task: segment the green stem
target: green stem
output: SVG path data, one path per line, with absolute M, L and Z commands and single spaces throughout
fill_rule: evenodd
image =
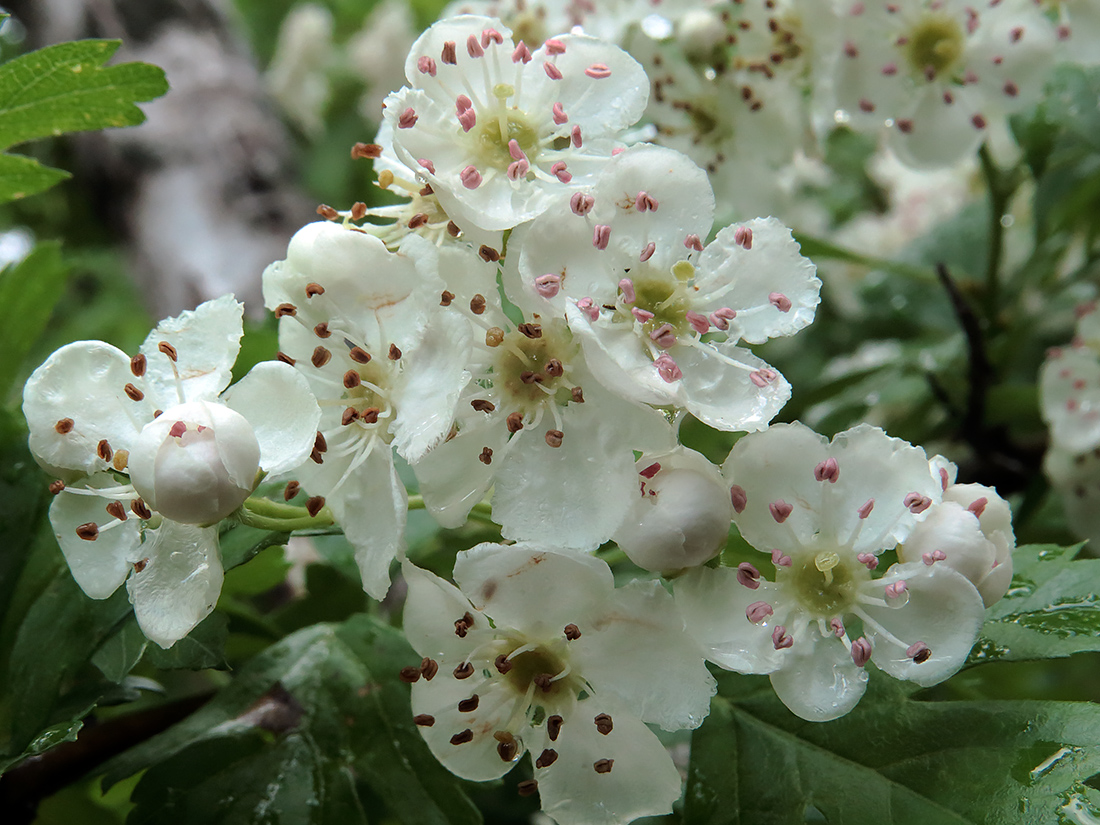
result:
M 469 518 L 489 524 L 496 524 L 491 519 L 492 509 L 488 501 L 481 501 L 474 505 L 469 514 Z M 427 509 L 422 495 L 416 494 L 408 497 L 408 511 Z
M 244 525 L 272 531 L 289 533 L 298 530 L 321 528 L 331 526 L 334 522 L 333 514 L 327 506 L 321 508 L 315 516 L 310 516 L 304 508 L 283 504 L 259 497 L 250 497 L 234 514 L 237 520 Z
M 989 194 L 989 224 L 987 254 L 985 307 L 988 323 L 993 324 L 999 309 L 1000 297 L 1000 271 L 1003 252 L 1004 230 L 1002 219 L 1008 207 L 1008 203 L 1014 188 L 1007 175 L 996 165 L 986 143 L 979 149 L 979 156 L 982 172 Z
M 866 267 L 873 270 L 880 270 L 919 282 L 931 284 L 936 282 L 936 276 L 934 272 L 926 268 L 878 257 L 861 254 L 818 237 L 795 231 L 794 237 L 801 247 L 802 254 L 811 259 L 827 259 L 838 260 Z

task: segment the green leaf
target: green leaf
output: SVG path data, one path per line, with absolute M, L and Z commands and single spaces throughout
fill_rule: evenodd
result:
M 683 821 L 686 825 L 776 825 L 824 820 L 845 825 L 978 825 L 1043 825 L 1063 822 L 1062 809 L 1073 797 L 1085 805 L 1092 790 L 1082 783 L 1100 769 L 1100 707 L 1090 703 L 1020 701 L 1002 702 L 920 702 L 906 696 L 903 687 L 875 671 L 867 695 L 851 714 L 829 723 L 806 723 L 783 708 L 763 677 L 724 677 L 712 713 L 694 735 Z
M 1011 661 L 1059 658 L 1086 651 L 1100 651 L 1100 559 L 1074 559 L 1083 544 L 1070 547 L 1051 545 L 1029 545 L 1016 548 L 1013 555 L 1014 573 L 1011 586 L 1004 598 L 989 609 L 979 642 L 970 656 L 969 665 L 991 661 Z
M 124 622 L 115 634 L 105 641 L 92 657 L 91 661 L 109 681 L 121 683 L 142 658 L 148 644 L 148 640 L 138 626 L 135 618 L 131 618 Z
M 32 140 L 75 132 L 139 124 L 146 118 L 135 103 L 152 99 L 167 92 L 167 83 L 162 69 L 142 63 L 128 63 L 110 67 L 103 66 L 120 45 L 119 41 L 86 40 L 50 46 L 19 57 L 0 66 L 0 149 Z M 0 187 L 0 202 L 43 189 L 64 178 L 66 173 L 48 169 L 26 159 L 14 162 L 9 155 L 4 157 L 0 172 L 17 173 L 18 181 Z
M 412 722 L 407 686 L 396 677 L 400 667 L 419 660 L 398 631 L 364 615 L 338 625 L 314 625 L 293 634 L 266 649 L 235 674 L 234 681 L 188 719 L 112 760 L 103 768 L 108 785 L 146 769 L 135 793 L 135 822 L 261 822 L 273 796 L 303 815 L 285 821 L 316 823 L 364 821 L 348 779 L 355 775 L 389 805 L 392 817 L 419 825 L 475 825 L 481 818 L 463 793 L 459 782 L 434 760 Z M 226 788 L 233 788 L 231 807 L 192 804 L 191 799 L 214 799 Z M 309 781 L 284 773 L 284 767 L 293 761 Z M 337 810 L 343 818 L 329 818 L 328 810 Z
M 71 177 L 70 173 L 62 170 L 44 166 L 34 159 L 22 155 L 8 154 L 0 154 L 0 203 L 18 200 L 41 192 Z
M 228 668 L 225 658 L 225 647 L 228 634 L 228 619 L 223 613 L 215 612 L 208 616 L 185 637 L 176 642 L 172 647 L 166 650 L 156 645 L 149 645 L 145 654 L 145 661 L 160 669 L 184 669 L 197 670 L 211 668 L 223 670 Z
M 287 533 L 268 531 L 230 522 L 223 522 L 223 528 L 219 535 L 219 543 L 224 570 L 229 570 L 249 561 L 265 549 L 272 546 L 285 544 L 291 536 Z
M 45 329 L 56 304 L 62 295 L 69 272 L 69 267 L 61 256 L 60 245 L 56 243 L 44 243 L 37 246 L 20 264 L 0 271 L 0 350 L 6 354 L 0 361 L 0 399 L 5 398 L 18 375 L 22 362 Z M 0 190 L 7 184 L 4 168 L 10 156 L 0 155 Z

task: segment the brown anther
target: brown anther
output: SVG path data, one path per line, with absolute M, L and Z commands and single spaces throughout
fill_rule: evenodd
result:
M 367 215 L 367 205 L 362 202 L 355 202 L 351 209 L 351 218 L 355 221 L 360 221 Z
M 495 405 L 490 401 L 482 399 L 475 399 L 470 402 L 474 410 L 482 412 L 493 412 L 495 409 Z
M 158 418 L 163 414 L 163 410 L 157 409 L 158 410 L 154 410 L 153 417 L 154 419 Z
M 498 740 L 497 750 L 498 754 L 502 761 L 507 762 L 511 762 L 515 759 L 518 752 L 518 746 L 513 736 L 509 733 L 505 731 L 496 731 L 493 736 Z
M 416 229 L 428 223 L 428 215 L 424 213 L 417 213 L 412 216 L 407 223 L 408 228 L 412 229 Z
M 530 796 L 536 793 L 538 789 L 538 782 L 532 779 L 530 780 L 524 780 L 518 783 L 517 788 L 518 795 L 525 797 Z
M 516 433 L 524 428 L 523 415 L 517 411 L 508 414 L 506 421 L 506 425 L 510 433 Z
M 537 339 L 542 337 L 542 328 L 540 324 L 530 323 L 523 323 L 518 326 L 518 331 L 529 339 Z
M 169 437 L 177 438 L 182 437 L 187 430 L 186 422 L 177 420 L 177 421 L 173 423 L 168 433 Z
M 479 696 L 475 694 L 470 697 L 470 698 L 463 700 L 458 703 L 458 710 L 461 712 L 471 712 L 477 709 L 479 702 Z
M 128 517 L 124 507 L 120 501 L 115 500 L 108 503 L 105 508 L 107 513 L 116 519 L 122 521 L 126 521 Z
M 445 290 L 441 294 L 440 305 L 445 307 L 450 306 L 455 297 L 455 295 L 449 291 Z
M 544 380 L 541 374 L 529 370 L 520 373 L 520 381 L 526 385 L 530 385 L 536 383 L 540 383 Z
M 290 501 L 297 496 L 300 491 L 301 487 L 300 483 L 295 480 L 287 481 L 283 494 L 284 500 L 289 502 Z
M 382 145 L 360 142 L 356 142 L 351 149 L 351 155 L 352 159 L 377 159 L 381 156 L 383 149 Z
M 564 436 L 563 432 L 559 430 L 555 430 L 551 429 L 546 431 L 545 436 L 545 440 L 548 445 L 553 448 L 558 448 L 562 445 Z
M 339 213 L 333 208 L 324 204 L 322 204 L 317 207 L 316 212 L 327 220 L 334 221 L 339 219 Z
M 392 171 L 388 170 L 384 170 L 378 174 L 377 185 L 384 190 L 388 189 L 393 184 L 395 177 Z
M 141 498 L 131 500 L 130 504 L 131 510 L 138 518 L 144 520 L 151 519 L 152 513 L 150 509 Z
M 582 634 L 576 624 L 571 623 L 566 625 L 563 632 L 566 639 L 572 641 L 580 638 Z
M 421 677 L 420 669 L 414 666 L 405 666 L 399 672 L 399 677 L 401 681 L 410 684 L 417 682 Z
M 469 629 L 473 626 L 474 620 L 470 613 L 466 612 L 463 617 L 454 622 L 455 630 L 455 635 L 461 638 L 465 638 Z
M 173 362 L 177 362 L 178 358 L 177 349 L 165 340 L 158 343 L 158 350 L 169 358 Z
M 394 361 L 399 360 L 402 356 L 402 351 L 393 343 L 391 343 L 388 352 L 388 356 L 389 360 Z
M 431 195 L 435 192 L 429 184 L 425 184 L 417 193 L 422 197 L 426 197 Z
M 134 569 L 136 573 L 140 574 L 146 567 L 150 559 L 146 558 L 141 560 L 140 560 L 134 564 Z
M 317 451 L 322 453 L 327 452 L 327 442 L 322 433 L 318 431 L 315 437 L 314 449 Z
M 479 455 L 479 461 L 487 466 L 492 463 L 493 450 L 487 446 L 485 446 Z
M 331 359 L 331 352 L 326 348 L 322 346 L 317 346 L 314 350 L 311 356 L 311 362 L 315 368 L 320 368 L 326 365 Z
M 508 658 L 507 654 L 500 654 L 495 659 L 494 664 L 497 671 L 503 675 L 508 673 L 513 668 L 513 664 Z
M 113 451 L 109 443 L 106 439 L 101 439 L 97 445 L 97 456 L 106 462 L 110 462 L 113 456 Z
M 470 310 L 476 315 L 480 315 L 484 313 L 486 308 L 486 300 L 484 296 L 476 293 L 470 301 Z
M 453 676 L 457 679 L 462 680 L 468 678 L 474 674 L 474 666 L 468 662 L 464 662 L 457 666 L 453 671 Z
M 608 735 L 613 729 L 613 721 L 611 716 L 605 713 L 601 713 L 594 718 L 595 725 L 599 733 L 603 735 Z
M 87 541 L 94 541 L 97 537 L 99 532 L 97 524 L 94 522 L 88 522 L 78 526 L 75 531 L 78 537 Z
M 447 230 L 449 235 L 453 237 L 458 237 L 461 231 L 459 227 L 453 221 L 449 221 L 447 225 Z
M 295 366 L 297 360 L 281 351 L 276 352 L 276 359 L 291 366 Z
M 432 727 L 435 723 L 435 718 L 429 714 L 419 714 L 414 717 L 413 721 L 417 726 L 428 727 Z
M 454 735 L 450 739 L 450 743 L 455 746 L 471 742 L 474 738 L 472 730 L 468 729 L 468 728 Z
M 921 664 L 927 661 L 932 656 L 932 652 L 930 648 L 924 648 L 913 656 L 913 662 L 917 664 Z
M 420 667 L 420 672 L 426 681 L 431 681 L 437 673 L 439 668 L 438 663 L 434 660 L 428 657 L 423 657 Z
M 322 295 L 325 293 L 325 289 L 319 284 L 311 282 L 306 285 L 305 292 L 308 299 L 318 295 Z
M 349 357 L 357 363 L 364 364 L 368 363 L 371 359 L 371 355 L 361 347 L 355 346 L 349 350 Z
M 128 450 L 120 449 L 115 451 L 111 464 L 117 471 L 122 472 L 127 469 L 129 454 Z
M 534 764 L 536 768 L 545 768 L 550 766 L 557 760 L 558 756 L 557 752 L 552 749 L 544 749 Z
M 359 413 L 357 409 L 353 407 L 348 407 L 342 412 L 341 421 L 342 426 L 347 426 L 359 419 Z
M 50 493 L 55 496 L 61 493 L 65 488 L 65 483 L 61 479 L 57 479 L 49 483 L 48 488 Z
M 306 503 L 306 509 L 310 517 L 316 517 L 325 505 L 325 498 L 322 496 L 313 496 L 308 499 Z
M 136 377 L 141 377 L 145 374 L 147 363 L 146 355 L 140 353 L 133 356 L 130 361 L 130 367 L 132 374 Z
M 132 383 L 127 383 L 124 388 L 124 391 L 129 398 L 134 401 L 141 401 L 144 397 L 144 393 Z
M 329 338 L 332 334 L 330 331 L 326 322 L 321 322 L 315 326 L 313 330 L 315 335 L 320 338 L 325 339 Z
M 379 408 L 375 407 L 370 407 L 360 413 L 359 416 L 361 420 L 368 424 L 375 424 L 378 420 L 380 412 Z
M 348 370 L 343 377 L 343 385 L 348 389 L 352 389 L 361 385 L 362 381 L 361 376 L 357 370 Z
M 535 675 L 531 681 L 545 693 L 549 693 L 553 686 L 552 674 L 543 673 Z
M 275 308 L 274 312 L 275 318 L 281 318 L 285 316 L 293 317 L 296 316 L 297 310 L 296 305 L 289 303 L 282 303 Z
M 323 464 L 323 454 L 317 451 L 316 449 L 311 452 L 310 458 L 314 463 L 319 464 Z
M 556 741 L 563 725 L 563 718 L 559 715 L 552 715 L 546 719 L 547 731 L 547 735 L 551 741 Z
M 498 327 L 491 327 L 486 331 L 485 340 L 486 345 L 494 348 L 501 345 L 504 341 L 505 335 L 504 331 Z
M 613 766 L 614 760 L 605 758 L 596 761 L 593 766 L 596 772 L 602 774 L 610 773 Z
M 487 262 L 496 262 L 500 260 L 500 252 L 484 244 L 480 246 L 478 254 L 481 258 Z
M 571 400 L 576 403 L 584 403 L 583 389 L 578 385 L 571 390 Z
M 54 426 L 56 432 L 63 435 L 72 431 L 75 423 L 72 418 L 64 418 L 57 421 Z

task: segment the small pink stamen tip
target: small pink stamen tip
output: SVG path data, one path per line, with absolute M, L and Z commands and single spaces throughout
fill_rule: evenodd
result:
M 876 569 L 879 563 L 878 557 L 871 553 L 857 553 L 857 561 L 865 566 L 868 570 L 872 570 Z
M 640 262 L 646 262 L 651 258 L 655 251 L 655 242 L 649 242 L 640 254 L 639 258 Z
M 472 34 L 468 36 L 467 43 L 467 52 L 471 58 L 479 58 L 483 56 L 485 52 L 476 35 Z
M 790 555 L 784 555 L 780 549 L 776 548 L 772 550 L 771 557 L 773 564 L 777 566 L 788 567 L 792 566 L 792 561 Z
M 753 233 L 750 228 L 742 226 L 736 229 L 734 235 L 734 242 L 748 251 L 752 248 L 753 238 Z
M 704 334 L 708 332 L 711 326 L 707 317 L 699 313 L 689 310 L 684 315 L 694 330 L 700 334 Z
M 457 118 L 464 132 L 469 132 L 476 124 L 476 114 L 472 107 L 458 112 Z
M 418 58 L 417 65 L 418 69 L 422 74 L 426 74 L 430 76 L 435 77 L 437 73 L 437 65 L 435 60 L 429 56 L 423 55 Z
M 675 331 L 671 324 L 666 323 L 650 333 L 650 337 L 657 345 L 663 349 L 668 349 L 676 344 L 676 340 Z
M 398 127 L 402 129 L 408 129 L 413 127 L 417 121 L 418 117 L 413 108 L 409 107 L 399 116 Z
M 697 251 L 701 251 L 704 249 L 702 242 L 697 234 L 692 233 L 686 236 L 684 242 L 684 247 Z
M 773 629 L 772 638 L 774 649 L 779 650 L 789 648 L 793 646 L 793 637 L 786 632 L 786 628 L 782 625 L 778 625 Z
M 868 518 L 872 511 L 875 503 L 875 499 L 870 498 L 856 510 L 860 520 Z
M 560 102 L 555 102 L 552 107 L 554 124 L 561 125 L 568 122 L 568 117 L 564 111 Z
M 792 307 L 792 303 L 788 297 L 781 293 L 775 292 L 769 293 L 769 302 L 781 312 L 785 313 L 789 312 Z
M 582 133 L 579 125 L 574 125 L 571 132 L 571 139 L 572 145 L 576 148 L 580 148 L 582 145 Z
M 588 214 L 594 206 L 594 197 L 590 195 L 580 192 L 576 192 L 571 196 L 570 205 L 572 212 L 580 217 Z
M 612 157 L 616 157 L 620 154 L 625 151 L 625 147 L 617 147 L 611 150 Z
M 515 160 L 521 160 L 526 159 L 526 156 L 515 139 L 509 139 L 507 146 L 510 156 Z
M 911 492 L 905 496 L 903 503 L 912 513 L 917 514 L 921 513 L 928 509 L 932 503 L 930 498 L 917 492 Z
M 949 474 L 946 468 L 939 468 L 939 473 L 941 484 L 941 488 L 945 491 L 949 485 Z
M 966 509 L 980 519 L 988 503 L 988 497 L 980 497 L 971 503 Z
M 937 549 L 937 550 L 927 553 L 922 554 L 922 560 L 926 565 L 930 566 L 939 561 L 944 561 L 947 557 L 944 551 Z
M 853 661 L 857 667 L 864 667 L 870 659 L 873 651 L 871 643 L 866 637 L 861 637 L 852 643 L 851 653 Z
M 732 506 L 737 514 L 742 513 L 747 505 L 747 493 L 740 485 L 732 485 L 730 489 L 730 494 Z
M 839 638 L 845 635 L 845 628 L 842 620 L 838 617 L 833 617 L 830 621 L 830 626 L 835 637 Z
M 513 63 L 523 62 L 525 65 L 533 58 L 529 48 L 522 40 L 512 53 L 511 59 Z
M 730 325 L 730 321 L 736 318 L 736 311 L 727 307 L 723 307 L 711 313 L 709 316 L 710 323 L 715 327 L 721 331 L 728 331 Z
M 418 160 L 418 164 L 432 174 L 436 172 L 434 164 L 430 159 L 423 158 Z
M 542 297 L 549 299 L 554 297 L 559 293 L 561 284 L 561 278 L 558 274 L 548 273 L 536 278 L 534 282 L 536 291 Z
M 460 175 L 460 179 L 464 187 L 472 190 L 477 188 L 482 183 L 482 177 L 479 171 L 474 166 L 470 165 L 463 169 Z
M 773 608 L 766 602 L 760 600 L 749 605 L 746 609 L 746 616 L 749 621 L 754 624 L 759 624 L 774 613 Z
M 1072 412 L 1076 411 L 1080 405 L 1076 399 L 1068 399 L 1065 404 L 1067 411 Z
M 662 353 L 654 362 L 660 376 L 667 384 L 682 379 L 682 372 L 674 360 L 666 353 Z
M 482 32 L 481 39 L 482 46 L 487 48 L 491 42 L 499 45 L 503 43 L 503 37 L 501 33 L 491 28 L 487 28 Z
M 544 46 L 547 53 L 551 55 L 557 55 L 565 53 L 566 47 L 564 43 L 557 39 L 552 38 L 545 41 Z
M 910 645 L 906 650 L 906 656 L 911 659 L 915 660 L 920 657 L 921 663 L 929 657 L 926 655 L 922 657 L 922 654 L 929 650 L 928 645 L 922 641 L 917 641 Z
M 767 368 L 754 371 L 749 374 L 750 380 L 755 386 L 762 389 L 766 387 L 776 379 L 778 375 L 775 371 Z
M 622 294 L 623 300 L 625 304 L 633 304 L 636 300 L 636 292 L 632 281 L 628 278 L 624 278 L 619 281 L 618 286 Z
M 517 181 L 525 178 L 529 171 L 530 165 L 526 158 L 514 161 L 507 167 L 506 174 L 510 180 Z
M 661 464 L 658 462 L 654 462 L 639 472 L 642 477 L 648 479 L 652 479 L 661 469 Z
M 605 250 L 609 242 L 612 228 L 608 225 L 596 225 L 594 229 L 593 238 L 593 246 L 600 250 Z
M 441 50 L 441 59 L 444 64 L 456 65 L 457 61 L 457 53 L 455 41 L 445 41 Z
M 636 320 L 643 324 L 651 320 L 655 315 L 651 312 L 634 306 L 631 311 Z
M 743 562 L 738 565 L 736 574 L 737 580 L 741 585 L 753 590 L 758 589 L 759 587 L 760 572 L 751 563 Z
M 780 524 L 784 523 L 793 511 L 793 506 L 781 499 L 769 504 L 769 510 L 775 521 Z
M 584 297 L 577 301 L 576 305 L 581 311 L 591 322 L 595 322 L 599 316 L 599 309 L 590 297 Z
M 1075 390 L 1083 390 L 1088 385 L 1084 379 L 1075 379 L 1072 385 Z
M 896 582 L 886 585 L 884 589 L 885 595 L 888 599 L 895 599 L 901 597 L 907 590 L 907 585 L 904 579 Z
M 603 79 L 611 76 L 612 72 L 610 68 L 604 64 L 600 63 L 596 63 L 585 69 L 585 74 L 589 77 L 595 79 Z
M 897 74 L 898 68 L 896 63 L 889 63 L 884 66 L 882 70 L 882 74 L 888 76 L 892 76 Z
M 837 461 L 834 457 L 830 457 L 821 462 L 815 467 L 814 474 L 815 479 L 820 482 L 824 482 L 835 483 L 839 477 L 839 466 Z
M 561 80 L 563 76 L 561 71 L 552 63 L 548 62 L 544 62 L 543 65 L 546 75 L 552 80 Z
M 567 171 L 567 164 L 562 161 L 556 161 L 551 167 L 551 173 L 555 175 L 560 182 L 565 183 L 571 182 L 572 178 L 572 174 Z
M 179 438 L 186 432 L 187 427 L 185 422 L 181 421 L 176 421 L 169 430 L 169 436 Z
M 637 195 L 635 201 L 635 207 L 640 212 L 652 211 L 656 212 L 660 204 L 657 200 L 644 191 L 640 191 Z

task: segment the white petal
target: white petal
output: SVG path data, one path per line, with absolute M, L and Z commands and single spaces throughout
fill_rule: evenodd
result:
M 1100 361 L 1092 351 L 1084 348 L 1058 350 L 1044 363 L 1040 373 L 1040 395 L 1043 417 L 1050 426 L 1052 439 L 1058 447 L 1069 452 L 1084 453 L 1100 444 Z
M 1043 468 L 1055 487 L 1061 492 L 1068 525 L 1077 535 L 1100 543 L 1100 461 L 1093 451 L 1076 455 L 1060 449 L 1055 445 L 1050 448 L 1044 457 Z
M 147 337 L 140 350 L 147 358 L 146 380 L 152 389 L 152 393 L 164 406 L 195 400 L 210 400 L 216 398 L 229 383 L 243 332 L 243 304 L 229 294 L 199 305 L 196 309 L 162 321 Z M 163 341 L 174 348 L 177 359 L 175 363 L 157 348 Z
M 978 519 L 957 502 L 945 501 L 930 509 L 925 519 L 916 526 L 904 544 L 898 546 L 898 560 L 903 563 L 921 563 L 924 555 L 939 551 L 945 554 L 947 558 L 934 563 L 947 565 L 976 585 L 993 569 L 995 560 L 995 547 L 983 534 Z
M 126 584 L 138 623 L 145 635 L 163 648 L 168 648 L 185 636 L 213 610 L 221 590 L 223 575 L 216 529 L 180 524 L 166 519 L 151 535 L 151 540 L 144 549 L 148 560 L 141 572 L 136 571 Z
M 229 408 L 243 415 L 252 427 L 260 448 L 260 465 L 270 476 L 293 470 L 308 458 L 313 448 L 321 415 L 317 402 L 304 376 L 292 367 L 281 362 L 261 362 L 252 368 L 248 374 L 223 394 L 221 401 Z
M 130 512 L 130 501 L 137 494 L 112 496 L 85 495 L 76 491 L 85 489 L 120 488 L 119 484 L 111 474 L 101 473 L 90 477 L 85 481 L 67 488 L 55 497 L 50 506 L 49 516 L 55 535 L 76 582 L 87 595 L 96 599 L 104 599 L 111 595 L 126 578 L 134 562 L 142 557 L 141 521 Z M 120 501 L 129 517 L 125 522 L 99 533 L 93 542 L 78 537 L 76 528 L 92 521 L 101 527 L 116 520 L 104 510 L 111 501 Z
M 478 459 L 486 446 L 495 453 L 501 453 L 508 432 L 504 426 L 485 426 L 474 430 L 463 430 L 454 438 L 437 445 L 412 465 L 428 510 L 442 526 L 453 529 L 464 525 L 472 507 L 481 501 L 492 485 L 499 464 L 487 465 Z
M 945 565 L 895 564 L 875 585 L 882 586 L 904 580 L 909 594 L 908 603 L 898 608 L 863 605 L 862 610 L 888 632 L 884 634 L 872 626 L 864 628 L 873 645 L 872 661 L 881 669 L 898 679 L 908 679 L 924 687 L 937 684 L 955 673 L 964 663 L 978 636 L 984 617 L 984 607 L 980 594 L 966 578 Z M 931 651 L 930 659 L 918 664 L 905 654 L 908 647 L 922 641 Z
M 407 560 L 402 564 L 402 572 L 408 588 L 403 615 L 403 631 L 410 644 L 419 655 L 437 659 L 460 662 L 470 653 L 473 646 L 471 641 L 456 635 L 454 622 L 468 613 L 474 614 L 476 610 L 466 597 L 453 585 L 430 572 L 417 567 Z
M 145 385 L 130 371 L 130 359 L 119 349 L 98 341 L 78 341 L 58 349 L 31 376 L 24 388 L 23 409 L 30 431 L 30 449 L 39 460 L 51 466 L 91 473 L 106 469 L 110 465 L 96 454 L 100 440 L 106 440 L 114 450 L 129 449 L 144 423 L 152 419 L 153 410 L 146 401 L 136 402 L 126 395 L 124 388 L 129 383 Z M 68 433 L 59 433 L 55 426 L 65 419 L 69 419 L 74 423 Z
M 670 594 L 656 581 L 637 580 L 615 591 L 614 598 L 591 628 L 579 625 L 582 637 L 569 644 L 578 670 L 595 690 L 597 696 L 614 695 L 639 718 L 668 730 L 698 727 L 709 713 L 710 702 L 717 685 L 705 667 L 703 650 L 689 638 Z
M 602 696 L 595 696 L 581 702 L 565 721 L 556 742 L 542 742 L 559 756 L 549 767 L 535 770 L 543 811 L 561 825 L 624 825 L 637 817 L 671 812 L 673 803 L 680 795 L 680 777 L 670 756 L 658 738 L 628 710 Z M 603 712 L 613 717 L 613 729 L 606 735 L 600 734 L 592 720 Z M 609 758 L 614 761 L 609 772 L 596 773 L 595 763 Z
M 724 431 L 754 431 L 764 429 L 790 398 L 791 387 L 784 377 L 748 350 L 727 342 L 699 347 L 676 346 L 669 352 L 683 372 L 682 387 L 683 407 L 705 423 Z M 771 376 L 762 388 L 751 378 L 764 371 Z
M 904 163 L 917 168 L 935 168 L 952 165 L 975 151 L 986 136 L 987 129 L 977 127 L 971 118 L 981 114 L 982 100 L 964 86 L 951 85 L 952 104 L 944 103 L 945 83 L 932 83 L 918 91 L 911 106 L 902 113 L 895 123 L 909 121 L 911 130 L 905 133 L 896 127 L 889 130 L 888 145 Z
M 812 722 L 830 721 L 846 714 L 858 703 L 865 690 L 868 677 L 865 669 L 856 666 L 846 644 L 832 636 L 822 637 L 814 626 L 810 626 L 796 638 L 792 647 L 787 650 L 782 669 L 772 672 L 770 679 L 778 697 L 795 715 Z

